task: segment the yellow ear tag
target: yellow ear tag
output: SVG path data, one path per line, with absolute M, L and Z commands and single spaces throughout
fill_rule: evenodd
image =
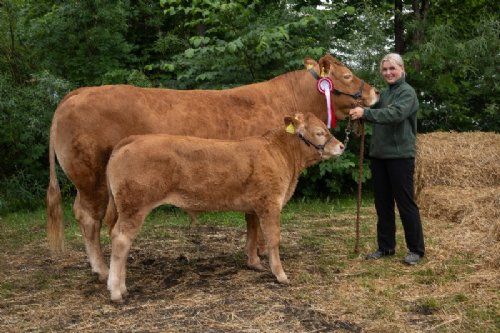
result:
M 307 68 L 308 70 L 312 69 L 314 66 L 315 65 L 309 64 L 308 63 Z
M 321 77 L 325 77 L 326 75 L 324 68 L 322 68 L 321 71 L 320 75 Z
M 295 129 L 294 125 L 290 123 L 286 128 L 287 129 L 285 129 L 287 133 L 294 134 L 295 134 Z

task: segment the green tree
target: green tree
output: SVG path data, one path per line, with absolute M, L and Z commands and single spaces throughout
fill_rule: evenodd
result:
M 177 80 L 176 85 L 187 88 L 206 87 L 225 87 L 265 80 L 290 70 L 300 68 L 304 56 L 320 57 L 326 50 L 332 34 L 325 32 L 328 25 L 327 19 L 332 17 L 333 12 L 322 12 L 310 7 L 302 7 L 300 13 L 287 8 L 287 3 L 278 1 L 265 3 L 258 1 L 243 0 L 235 1 L 197 1 L 165 0 L 161 2 L 169 19 L 180 22 L 178 30 L 181 38 L 188 42 L 182 51 L 167 62 L 152 65 L 151 69 L 160 67 L 172 73 Z
M 27 34 L 23 36 L 25 44 L 32 50 L 34 58 L 38 59 L 38 68 L 69 80 L 79 85 L 89 85 L 100 84 L 103 75 L 110 71 L 126 68 L 126 64 L 131 61 L 131 46 L 124 37 L 127 31 L 128 1 L 116 0 L 112 1 L 96 0 L 81 1 L 77 0 L 59 1 L 38 1 L 26 0 L 24 23 L 28 28 Z
M 21 84 L 28 78 L 31 67 L 29 61 L 29 49 L 22 43 L 21 36 L 23 27 L 20 21 L 22 16 L 20 14 L 24 1 L 20 0 L 6 0 L 0 3 L 0 75 L 5 75 L 11 78 L 15 84 Z
M 407 55 L 409 60 L 416 59 L 421 63 L 421 70 L 417 72 L 410 72 L 416 86 L 421 92 L 422 108 L 422 124 L 425 130 L 434 130 L 439 129 L 465 131 L 471 130 L 500 131 L 499 102 L 500 90 L 496 77 L 498 73 L 500 46 L 498 35 L 500 27 L 499 21 L 490 15 L 486 14 L 469 27 L 469 32 L 466 36 L 459 32 L 459 28 L 450 24 L 439 24 L 428 28 L 426 41 Z

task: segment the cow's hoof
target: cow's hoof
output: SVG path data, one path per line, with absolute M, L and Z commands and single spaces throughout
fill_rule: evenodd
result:
M 266 256 L 268 255 L 268 251 L 267 247 L 259 247 L 257 250 L 258 255 L 261 256 Z
M 105 273 L 96 273 L 98 274 L 98 278 L 100 282 L 106 282 L 108 279 L 108 274 L 107 272 Z

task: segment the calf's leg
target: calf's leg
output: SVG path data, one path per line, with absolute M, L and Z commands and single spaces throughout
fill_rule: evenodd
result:
M 115 302 L 122 302 L 124 297 L 128 294 L 125 281 L 126 275 L 126 264 L 131 245 L 137 234 L 144 219 L 143 217 L 136 216 L 132 218 L 124 218 L 119 216 L 118 220 L 111 233 L 111 239 L 112 245 L 109 276 L 108 281 L 108 288 L 111 294 L 111 300 Z
M 245 213 L 245 219 L 247 223 L 247 237 L 245 249 L 248 258 L 247 262 L 247 266 L 250 268 L 261 271 L 266 270 L 263 266 L 257 253 L 257 241 L 260 229 L 259 222 L 257 215 Z
M 259 214 L 260 226 L 262 230 L 263 235 L 267 245 L 269 261 L 272 273 L 276 276 L 278 282 L 286 284 L 290 283 L 282 267 L 279 254 L 280 232 L 280 209 L 273 209 L 275 210 L 270 210 L 262 214 Z

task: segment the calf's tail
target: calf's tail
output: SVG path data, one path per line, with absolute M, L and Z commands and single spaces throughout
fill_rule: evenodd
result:
M 64 252 L 64 236 L 63 213 L 61 203 L 61 194 L 59 184 L 57 179 L 55 162 L 56 163 L 54 144 L 55 136 L 54 123 L 50 129 L 49 150 L 50 178 L 46 196 L 47 222 L 47 233 L 49 249 L 53 255 Z
M 109 190 L 109 198 L 106 213 L 104 219 L 105 222 L 108 227 L 109 232 L 110 236 L 112 231 L 116 223 L 118 218 L 118 216 L 114 200 L 113 194 Z M 109 189 L 109 184 L 108 187 Z
M 108 191 L 108 203 L 104 219 L 105 224 L 108 226 L 109 235 L 111 235 L 112 230 L 116 223 L 118 218 L 118 213 L 116 207 L 114 198 L 110 183 L 109 174 L 109 159 L 108 161 L 108 165 L 106 169 L 106 179 Z M 121 142 L 117 144 L 117 146 L 121 144 Z M 115 147 L 116 151 L 117 147 Z M 110 159 L 111 161 L 111 156 Z

